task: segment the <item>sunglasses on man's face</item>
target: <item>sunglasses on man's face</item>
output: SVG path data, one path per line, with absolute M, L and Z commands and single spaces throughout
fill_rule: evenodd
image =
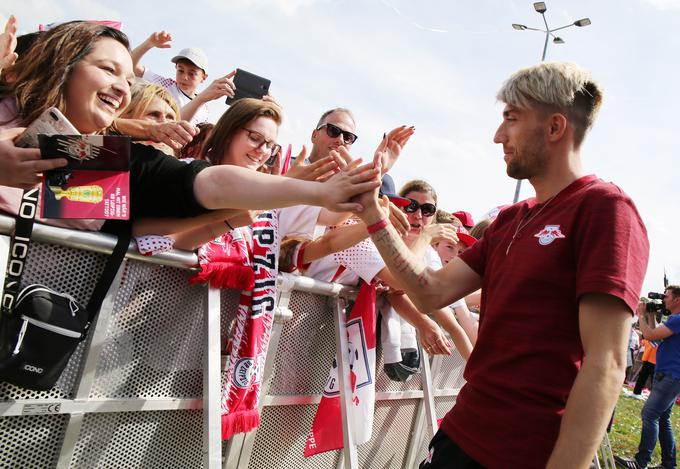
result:
M 321 125 L 317 127 L 317 131 L 324 127 L 325 127 L 327 135 L 331 138 L 336 138 L 341 135 L 345 144 L 350 145 L 354 143 L 357 140 L 358 136 L 348 131 L 343 130 L 335 125 L 328 123 Z
M 436 212 L 437 208 L 435 204 L 429 203 L 425 203 L 421 204 L 417 201 L 413 199 L 408 199 L 412 202 L 403 208 L 406 213 L 414 213 L 420 209 L 423 217 L 429 217 L 433 216 Z

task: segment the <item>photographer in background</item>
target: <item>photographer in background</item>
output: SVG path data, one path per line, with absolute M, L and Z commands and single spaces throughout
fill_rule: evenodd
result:
M 616 461 L 619 466 L 629 469 L 645 469 L 651 461 L 651 456 L 658 438 L 661 447 L 662 465 L 653 467 L 667 469 L 676 468 L 676 447 L 670 417 L 673 406 L 680 391 L 680 286 L 671 285 L 666 288 L 664 295 L 650 293 L 649 298 L 663 297 L 664 314 L 671 314 L 663 324 L 657 324 L 655 307 L 649 308 L 642 303 L 638 306 L 638 315 L 640 319 L 640 328 L 644 338 L 648 340 L 661 341 L 657 351 L 657 360 L 652 390 L 641 412 L 642 422 L 641 438 L 638 451 L 634 459 L 629 460 L 615 456 Z

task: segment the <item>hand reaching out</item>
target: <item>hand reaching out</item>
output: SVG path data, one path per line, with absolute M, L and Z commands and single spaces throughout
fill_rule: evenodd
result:
M 320 193 L 321 205 L 332 211 L 341 212 L 346 212 L 350 211 L 361 213 L 364 208 L 361 203 L 362 199 L 356 199 L 355 196 L 360 196 L 365 193 L 373 194 L 380 187 L 379 170 L 373 163 L 370 163 L 360 166 L 361 160 L 357 159 L 339 172 L 323 183 L 323 187 Z
M 158 48 L 168 48 L 172 47 L 170 43 L 172 40 L 171 34 L 163 30 L 164 31 L 155 32 L 151 34 L 147 40 L 148 44 L 153 47 Z
M 428 244 L 435 244 L 443 241 L 455 244 L 459 242 L 458 236 L 453 224 L 437 224 L 433 223 L 425 227 L 421 236 L 426 236 L 430 238 Z
M 340 168 L 335 157 L 331 155 L 324 158 L 320 159 L 313 163 L 307 163 L 305 160 L 307 151 L 304 144 L 301 151 L 297 156 L 285 176 L 310 181 L 316 181 L 323 182 L 327 180 L 334 174 L 338 172 Z
M 149 139 L 155 142 L 163 143 L 176 150 L 178 150 L 188 143 L 198 134 L 199 130 L 189 122 L 185 121 L 180 121 L 176 122 L 169 122 L 154 124 L 149 128 Z
M 17 29 L 17 20 L 12 14 L 7 21 L 3 31 L 0 35 L 0 72 L 4 69 L 14 64 L 18 57 L 18 55 L 15 51 L 17 43 L 16 35 Z
M 382 174 L 386 173 L 391 169 L 398 159 L 403 148 L 415 131 L 414 127 L 401 126 L 394 129 L 385 135 L 376 150 L 374 155 L 380 158 L 382 166 Z

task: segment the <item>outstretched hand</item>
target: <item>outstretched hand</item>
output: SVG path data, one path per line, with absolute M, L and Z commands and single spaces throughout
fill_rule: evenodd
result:
M 306 148 L 303 144 L 302 151 L 298 154 L 285 176 L 303 180 L 323 182 L 327 180 L 341 169 L 344 165 L 340 166 L 333 154 L 308 164 L 305 160 L 307 152 Z
M 321 205 L 332 211 L 341 212 L 350 212 L 360 213 L 365 209 L 360 200 L 355 197 L 360 197 L 365 193 L 372 193 L 380 187 L 379 169 L 372 163 L 365 164 L 360 166 L 362 160 L 358 159 L 353 161 L 323 184 L 321 195 Z M 380 210 L 376 199 L 375 204 L 375 209 Z
M 158 48 L 169 48 L 173 46 L 171 44 L 172 38 L 171 34 L 163 30 L 164 31 L 155 32 L 151 34 L 147 40 L 148 44 L 153 47 Z
M 378 146 L 374 155 L 380 158 L 382 167 L 382 174 L 386 173 L 393 167 L 400 155 L 403 148 L 415 131 L 415 127 L 400 126 L 385 134 L 381 142 Z
M 186 121 L 178 121 L 176 122 L 168 122 L 156 124 L 149 127 L 149 139 L 155 142 L 163 143 L 176 150 L 178 150 L 191 141 L 199 132 L 198 128 Z
M 0 72 L 4 69 L 14 64 L 18 57 L 18 55 L 15 51 L 17 43 L 16 35 L 17 29 L 17 20 L 12 14 L 5 25 L 4 30 L 0 35 Z

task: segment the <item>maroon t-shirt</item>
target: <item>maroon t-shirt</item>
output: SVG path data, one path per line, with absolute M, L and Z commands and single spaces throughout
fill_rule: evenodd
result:
M 578 326 L 578 301 L 586 293 L 605 293 L 622 299 L 633 312 L 636 308 L 647 265 L 649 248 L 646 230 L 632 201 L 620 188 L 590 175 L 576 180 L 546 204 L 537 204 L 533 198 L 502 210 L 481 240 L 462 254 L 461 259 L 483 278 L 482 310 L 478 339 L 465 370 L 466 385 L 462 388 L 454 406 L 441 423 L 443 431 L 474 459 L 490 468 L 544 468 L 558 436 L 560 421 L 569 393 L 581 364 L 583 352 Z M 519 225 L 525 225 L 510 243 Z

